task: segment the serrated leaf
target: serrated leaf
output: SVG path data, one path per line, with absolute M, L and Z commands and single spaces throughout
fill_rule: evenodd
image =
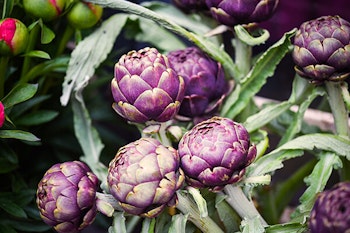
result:
M 34 57 L 38 58 L 49 59 L 51 58 L 49 54 L 44 51 L 37 50 L 33 50 L 29 52 L 24 55 L 25 56 Z
M 17 104 L 25 101 L 33 97 L 36 92 L 37 92 L 38 86 L 37 84 L 20 84 L 18 85 L 17 85 L 1 100 L 5 108 L 5 109 L 13 106 Z
M 111 50 L 117 37 L 121 31 L 129 15 L 121 14 L 116 14 L 105 20 L 99 28 L 88 36 L 78 44 L 71 54 L 71 57 L 63 85 L 63 92 L 60 98 L 61 103 L 64 107 L 68 102 L 72 91 L 81 88 L 81 83 L 87 82 L 94 73 L 96 68 L 104 61 Z
M 2 209 L 9 214 L 16 217 L 21 218 L 27 218 L 27 216 L 24 210 L 19 206 L 15 203 L 7 199 L 0 199 L 0 208 Z
M 24 115 L 20 118 L 16 120 L 16 124 L 20 125 L 29 126 L 38 125 L 49 122 L 50 121 L 57 117 L 58 113 L 57 111 L 47 110 L 40 110 Z
M 251 70 L 243 80 L 242 78 L 241 89 L 235 89 L 228 97 L 229 99 L 231 95 L 235 96 L 239 96 L 235 102 L 227 101 L 226 100 L 222 108 L 221 115 L 232 119 L 242 111 L 246 106 L 252 98 L 261 88 L 266 82 L 267 78 L 272 76 L 277 66 L 282 59 L 289 51 L 289 47 L 291 43 L 290 39 L 294 34 L 296 30 L 292 30 L 284 35 L 280 40 L 273 45 L 260 56 L 254 65 Z M 235 93 L 235 92 L 239 91 L 239 94 Z
M 22 140 L 29 141 L 40 141 L 40 139 L 36 137 L 36 136 L 31 133 L 25 131 L 19 130 L 0 130 L 0 138 L 10 138 Z

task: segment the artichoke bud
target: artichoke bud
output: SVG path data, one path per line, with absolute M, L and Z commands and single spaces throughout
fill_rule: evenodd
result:
M 0 129 L 3 125 L 5 120 L 5 114 L 4 107 L 1 101 L 0 102 Z
M 196 125 L 184 135 L 179 143 L 178 150 L 180 158 L 180 165 L 185 174 L 187 183 L 193 187 L 202 188 L 208 188 L 213 191 L 219 191 L 223 189 L 225 185 L 235 183 L 241 180 L 245 172 L 245 168 L 252 163 L 256 155 L 256 147 L 250 144 L 250 138 L 248 132 L 242 125 L 227 118 L 219 117 L 215 117 L 201 122 Z
M 70 232 L 71 233 L 79 232 L 91 224 L 94 220 L 97 213 L 96 200 L 96 192 L 99 186 L 99 182 L 97 176 L 91 172 L 90 168 L 85 163 L 78 161 L 73 161 L 71 162 L 66 162 L 53 165 L 44 175 L 38 185 L 36 202 L 40 212 L 40 215 L 45 223 L 53 227 L 57 232 L 62 233 Z
M 264 21 L 270 18 L 276 10 L 279 0 L 224 0 L 206 0 L 206 3 L 214 19 L 215 19 L 220 23 L 229 26 L 234 26 L 238 24 L 242 24 L 257 23 Z
M 78 29 L 84 29 L 89 28 L 93 26 L 99 21 L 101 17 L 103 12 L 103 8 L 101 6 L 90 3 L 80 1 L 74 4 L 74 5 L 67 14 L 67 18 L 70 25 L 75 28 Z
M 295 69 L 298 74 L 314 83 L 319 84 L 323 83 L 325 81 L 335 81 L 342 80 L 350 75 L 350 23 L 338 16 L 324 16 L 310 21 L 304 22 L 296 33 L 294 40 L 293 58 L 295 63 Z
M 197 47 L 188 47 L 187 49 L 172 51 L 167 55 L 171 65 L 178 75 L 184 78 L 185 84 L 185 95 L 180 107 L 179 114 L 188 117 L 194 117 L 201 116 L 213 110 L 211 106 L 218 106 L 212 103 L 218 102 L 221 96 L 225 94 L 228 86 L 226 81 L 224 72 L 221 64 L 212 59 Z
M 16 55 L 21 53 L 26 49 L 29 35 L 27 27 L 19 20 L 14 18 L 7 18 L 0 21 L 0 55 L 8 56 L 12 55 Z
M 177 199 L 176 195 L 176 191 L 181 188 L 184 180 L 184 176 L 182 171 L 179 167 L 179 157 L 177 152 L 174 148 L 163 146 L 158 140 L 151 138 L 142 138 L 134 142 L 130 143 L 119 149 L 114 159 L 110 162 L 109 167 L 107 180 L 111 193 L 118 202 L 125 212 L 134 215 L 139 215 L 143 217 L 153 218 L 159 215 L 167 206 L 171 206 L 175 204 Z
M 331 189 L 321 192 L 317 197 L 314 205 L 311 212 L 309 223 L 310 233 L 328 233 L 343 232 L 345 233 L 350 231 L 350 182 L 341 182 L 334 185 Z
M 144 123 L 149 121 L 164 122 L 172 119 L 177 114 L 184 96 L 184 92 L 185 86 L 183 78 L 176 73 L 169 64 L 168 58 L 157 51 L 157 49 L 148 47 L 137 51 L 131 51 L 121 57 L 115 66 L 115 74 L 111 84 L 112 94 L 115 102 L 113 105 L 114 110 L 120 115 L 129 121 L 136 123 Z
M 51 21 L 55 19 L 56 19 L 62 14 L 67 3 L 67 0 L 53 0 L 55 1 L 49 0 L 23 0 L 23 6 L 26 12 L 30 15 L 35 18 L 41 18 L 44 22 Z

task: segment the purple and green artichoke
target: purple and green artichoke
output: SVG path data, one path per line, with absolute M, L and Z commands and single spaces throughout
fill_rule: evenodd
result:
M 225 79 L 224 71 L 220 63 L 217 62 L 212 59 L 197 47 L 189 47 L 182 50 L 171 51 L 167 56 L 173 68 L 177 73 L 179 75 L 183 77 L 185 82 L 185 95 L 180 107 L 179 114 L 188 117 L 194 117 L 203 115 L 210 112 L 216 106 L 219 100 L 226 92 L 228 85 Z
M 29 33 L 27 28 L 20 20 L 13 18 L 6 18 L 0 21 L 0 55 L 8 56 L 12 55 L 16 55 L 22 53 L 26 49 L 28 40 L 29 38 Z
M 350 182 L 342 182 L 335 185 L 330 189 L 322 192 L 318 195 L 315 203 L 311 212 L 310 221 L 309 220 L 310 233 L 350 233 Z
M 72 161 L 53 165 L 44 175 L 38 185 L 36 201 L 40 212 L 40 215 L 45 223 L 53 227 L 58 233 L 74 233 L 79 232 L 91 224 L 94 220 L 97 213 L 96 200 L 96 192 L 99 186 L 98 178 L 92 173 L 90 169 L 85 163 L 78 161 Z
M 338 16 L 325 16 L 303 23 L 300 27 L 295 36 L 294 41 L 293 59 L 296 65 L 295 68 L 296 72 L 301 76 L 315 83 L 322 83 L 325 81 L 333 81 L 342 80 L 350 75 L 350 23 Z
M 3 125 L 5 120 L 5 114 L 4 107 L 1 101 L 0 102 L 0 129 Z
M 26 13 L 35 18 L 40 18 L 44 21 L 51 21 L 59 17 L 63 12 L 67 4 L 67 0 L 23 0 L 23 6 L 26 12 Z
M 184 96 L 185 84 L 183 78 L 176 73 L 171 67 L 167 57 L 158 52 L 157 49 L 148 47 L 137 51 L 132 51 L 122 56 L 115 66 L 115 74 L 111 83 L 111 87 L 114 100 L 113 108 L 117 113 L 129 121 L 139 123 L 143 123 L 150 121 L 164 122 L 173 118 L 178 112 Z
M 256 147 L 250 144 L 250 137 L 244 126 L 227 118 L 219 117 L 214 117 L 208 120 L 203 121 L 196 125 L 182 137 L 179 143 L 178 150 L 180 158 L 180 165 L 185 174 L 187 183 L 193 187 L 204 188 L 208 188 L 213 191 L 219 191 L 223 189 L 225 185 L 235 183 L 241 180 L 245 172 L 245 168 L 252 163 L 256 155 Z
M 91 3 L 81 1 L 77 1 L 69 11 L 67 14 L 67 19 L 70 25 L 77 29 L 84 29 L 89 28 L 95 25 L 101 18 L 103 12 L 103 8 L 101 6 Z
M 130 143 L 119 149 L 115 157 L 109 164 L 108 177 L 108 183 L 111 193 L 125 211 L 130 214 L 151 218 L 155 217 L 161 213 L 166 206 L 172 206 L 176 204 L 176 192 L 181 186 L 184 180 L 184 176 L 182 171 L 179 167 L 179 156 L 175 148 L 163 146 L 158 140 L 151 138 L 142 138 L 134 142 Z
M 240 24 L 258 23 L 266 20 L 270 18 L 276 10 L 279 0 L 206 0 L 206 3 L 213 17 L 220 23 L 229 26 L 234 26 Z

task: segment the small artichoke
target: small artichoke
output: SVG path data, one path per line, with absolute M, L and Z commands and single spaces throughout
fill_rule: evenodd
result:
M 324 191 L 318 195 L 315 203 L 311 212 L 310 222 L 309 220 L 310 233 L 350 233 L 350 182 L 342 182 L 333 186 L 331 189 Z
M 182 171 L 179 167 L 179 157 L 177 152 L 174 148 L 163 146 L 158 140 L 151 138 L 142 138 L 134 142 L 130 143 L 119 149 L 114 159 L 110 162 L 107 179 L 111 194 L 118 200 L 121 206 L 127 213 L 152 218 L 160 214 L 165 207 L 174 205 L 176 202 L 176 192 L 181 186 L 184 180 L 184 176 Z
M 80 1 L 77 1 L 69 11 L 67 14 L 67 19 L 70 25 L 77 29 L 84 29 L 89 28 L 93 26 L 99 21 L 101 17 L 103 12 L 103 8 L 100 6 L 92 3 Z
M 199 116 L 210 111 L 215 104 L 225 93 L 228 85 L 225 79 L 225 75 L 221 64 L 215 61 L 208 56 L 197 47 L 188 47 L 187 49 L 172 51 L 167 55 L 171 65 L 177 73 L 179 75 L 183 77 L 185 82 L 185 95 L 180 107 L 179 114 L 189 117 Z
M 206 0 L 206 3 L 211 12 L 212 16 L 220 23 L 229 26 L 234 26 L 238 24 L 243 24 L 256 23 L 264 21 L 270 18 L 276 10 L 279 0 Z
M 0 129 L 3 125 L 5 120 L 5 114 L 4 107 L 1 101 L 0 102 Z
M 44 21 L 51 21 L 58 18 L 63 12 L 67 4 L 67 0 L 23 0 L 23 6 L 26 12 L 27 13 L 31 16 L 35 18 L 40 18 Z
M 325 16 L 303 23 L 295 35 L 294 42 L 293 58 L 296 65 L 295 68 L 296 72 L 301 76 L 317 84 L 326 81 L 332 81 L 341 80 L 347 77 L 350 73 L 350 23 L 338 16 Z
M 14 18 L 7 18 L 0 21 L 0 55 L 10 56 L 11 55 L 16 55 L 22 53 L 26 49 L 28 40 L 29 39 L 29 35 L 27 27 L 19 20 Z
M 184 96 L 185 85 L 182 77 L 178 75 L 171 67 L 167 57 L 158 52 L 157 49 L 148 47 L 137 51 L 132 51 L 122 56 L 115 66 L 115 75 L 111 83 L 111 87 L 114 100 L 113 108 L 117 113 L 131 122 L 142 123 L 149 121 L 165 122 L 171 119 L 177 114 Z
M 250 138 L 248 132 L 242 125 L 227 118 L 219 117 L 213 117 L 196 125 L 182 137 L 179 143 L 178 150 L 180 158 L 180 165 L 185 174 L 187 183 L 192 186 L 200 188 L 208 188 L 213 191 L 219 191 L 223 189 L 225 185 L 235 183 L 239 181 L 245 173 L 245 168 L 252 162 L 256 155 L 256 147 L 250 144 Z
M 90 169 L 85 163 L 78 161 L 74 161 L 70 162 L 66 162 L 53 165 L 44 175 L 38 185 L 36 202 L 37 204 L 42 218 L 45 223 L 53 227 L 58 233 L 73 233 L 78 232 L 91 224 L 94 220 L 97 212 L 96 201 L 96 192 L 98 188 L 98 178 L 92 173 Z

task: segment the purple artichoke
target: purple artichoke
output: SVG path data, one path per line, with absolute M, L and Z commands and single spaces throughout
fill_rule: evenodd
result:
M 13 18 L 7 18 L 0 21 L 0 55 L 6 55 L 4 56 L 12 55 L 16 55 L 21 53 L 26 49 L 29 37 L 28 29 L 27 28 L 20 20 Z
M 294 41 L 293 59 L 296 65 L 295 69 L 298 74 L 303 77 L 309 79 L 313 82 L 317 83 L 321 83 L 325 81 L 332 81 L 341 80 L 347 77 L 350 73 L 350 23 L 338 16 L 324 16 L 310 21 L 304 22 L 300 27 L 295 36 Z
M 335 185 L 329 190 L 324 191 L 318 195 L 316 201 L 312 210 L 309 225 L 311 233 L 346 233 L 350 232 L 350 182 L 342 182 Z
M 185 84 L 185 96 L 181 104 L 179 112 L 180 115 L 191 117 L 199 116 L 210 111 L 215 104 L 225 93 L 228 85 L 225 79 L 225 75 L 221 64 L 213 60 L 209 57 L 206 54 L 196 47 L 189 47 L 185 49 L 173 51 L 168 54 L 168 58 L 172 66 L 177 73 L 184 78 Z
M 1 101 L 0 102 L 0 129 L 3 125 L 5 120 L 5 114 L 4 107 Z
M 128 213 L 135 215 L 152 218 L 160 214 L 165 207 L 176 203 L 176 192 L 181 186 L 184 180 L 183 172 L 179 167 L 179 157 L 177 151 L 171 147 L 165 147 L 158 140 L 151 138 L 142 138 L 119 149 L 118 153 L 109 165 L 109 170 L 107 179 L 111 194 L 118 200 L 122 208 Z
M 111 88 L 115 103 L 113 105 L 114 110 L 120 115 L 132 122 L 143 123 L 149 121 L 165 122 L 173 118 L 177 113 L 184 95 L 185 86 L 183 78 L 178 75 L 171 67 L 167 57 L 158 52 L 155 48 L 145 48 L 138 51 L 131 51 L 121 57 L 119 61 L 115 66 L 115 76 L 112 81 Z
M 78 232 L 91 224 L 94 220 L 97 212 L 96 203 L 96 192 L 98 188 L 98 178 L 92 173 L 90 169 L 85 163 L 78 161 L 73 161 L 53 165 L 44 175 L 38 185 L 37 196 L 36 201 L 42 218 L 45 223 L 53 227 L 57 232 L 64 233 L 73 233 Z
M 245 168 L 252 162 L 256 155 L 256 147 L 250 144 L 250 138 L 246 129 L 240 124 L 226 118 L 218 117 L 214 117 L 196 125 L 182 137 L 179 143 L 178 151 L 180 158 L 180 165 L 184 172 L 189 185 L 200 188 L 207 187 L 213 191 L 218 191 L 224 188 L 225 185 L 235 183 L 241 179 L 245 173 Z
M 212 16 L 220 23 L 228 26 L 233 26 L 239 24 L 258 23 L 266 20 L 270 18 L 276 10 L 279 0 L 206 0 L 206 3 L 211 12 Z

